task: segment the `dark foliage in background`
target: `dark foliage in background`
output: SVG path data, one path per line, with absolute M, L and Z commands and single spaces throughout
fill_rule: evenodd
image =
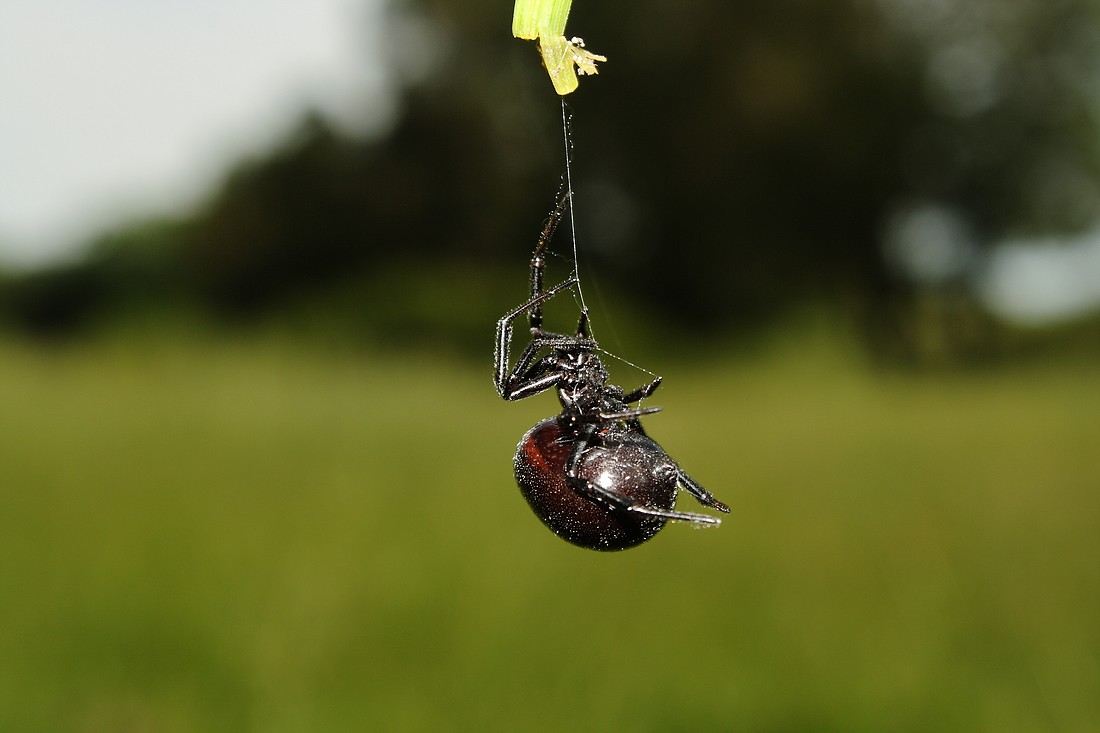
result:
M 1093 103 L 1099 13 L 1085 0 L 918 3 L 908 0 L 677 2 L 642 1 L 625 14 L 617 4 L 578 1 L 569 25 L 612 60 L 569 99 L 574 119 L 579 236 L 589 268 L 611 292 L 680 330 L 734 335 L 770 324 L 803 304 L 827 302 L 849 315 L 876 353 L 912 358 L 920 355 L 920 333 L 946 333 L 947 348 L 965 356 L 987 350 L 996 328 L 975 304 L 968 287 L 984 251 L 1006 235 L 1080 230 L 1098 216 L 1097 128 Z M 131 309 L 174 303 L 223 320 L 267 318 L 311 302 L 326 319 L 343 320 L 375 341 L 443 337 L 481 351 L 494 315 L 522 297 L 523 270 L 534 235 L 551 204 L 562 168 L 558 102 L 537 63 L 534 47 L 509 37 L 509 3 L 424 1 L 395 7 L 395 17 L 424 24 L 433 48 L 394 48 L 395 62 L 403 54 L 435 56 L 432 73 L 404 89 L 400 116 L 386 136 L 368 141 L 345 136 L 315 115 L 268 157 L 239 164 L 203 207 L 179 222 L 140 223 L 101 238 L 81 263 L 0 283 L 0 305 L 8 322 L 40 335 L 73 332 Z M 891 221 L 923 205 L 953 212 L 970 233 L 967 266 L 929 283 L 888 257 Z

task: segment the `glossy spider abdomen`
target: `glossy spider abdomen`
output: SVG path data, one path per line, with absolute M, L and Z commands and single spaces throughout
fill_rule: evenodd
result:
M 665 517 L 642 514 L 598 500 L 574 488 L 567 476 L 567 464 L 578 439 L 564 430 L 558 418 L 549 418 L 539 423 L 525 434 L 517 447 L 514 462 L 516 480 L 528 504 L 543 523 L 560 538 L 583 548 L 606 551 L 624 550 L 639 545 L 654 536 L 669 521 Z M 677 493 L 677 467 L 659 445 L 640 431 L 625 428 L 598 433 L 587 444 L 576 468 L 576 478 L 614 492 L 628 503 L 665 511 L 673 511 Z

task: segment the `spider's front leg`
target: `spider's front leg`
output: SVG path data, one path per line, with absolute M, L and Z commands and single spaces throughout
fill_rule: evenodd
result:
M 529 281 L 531 300 L 529 311 L 529 323 L 533 332 L 541 329 L 542 321 L 541 301 L 535 302 L 543 287 L 547 247 L 563 217 L 569 203 L 569 194 L 563 191 L 559 195 L 557 203 L 540 234 L 531 260 Z
M 497 322 L 494 356 L 494 382 L 501 397 L 505 399 L 519 399 L 545 390 L 555 383 L 557 377 L 528 374 L 533 368 L 537 354 L 544 347 L 557 345 L 567 339 L 559 335 L 543 332 L 538 326 L 532 326 L 532 339 L 512 369 L 509 365 L 509 354 L 512 342 L 514 319 L 539 307 L 544 302 L 577 283 L 576 278 L 572 278 L 536 295 L 504 316 Z M 534 389 L 530 383 L 537 379 L 549 380 Z M 520 385 L 526 385 L 522 395 L 515 395 Z

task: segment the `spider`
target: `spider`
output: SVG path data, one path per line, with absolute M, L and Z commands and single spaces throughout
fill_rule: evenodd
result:
M 507 401 L 523 399 L 556 387 L 562 411 L 532 427 L 519 442 L 514 459 L 515 480 L 532 510 L 547 527 L 564 540 L 584 548 L 605 551 L 629 549 L 651 539 L 670 519 L 717 526 L 721 521 L 711 515 L 674 511 L 678 488 L 683 488 L 705 506 L 727 513 L 730 509 L 681 469 L 643 429 L 640 417 L 658 412 L 661 408 L 629 406 L 652 395 L 661 383 L 660 377 L 630 392 L 608 382 L 610 375 L 599 357 L 597 343 L 589 334 L 589 314 L 583 305 L 574 335 L 553 333 L 542 329 L 543 305 L 552 298 L 579 285 L 575 276 L 545 290 L 543 286 L 546 249 L 569 204 L 568 192 L 560 197 L 539 238 L 530 265 L 530 299 L 506 314 L 497 322 L 494 361 L 494 381 L 499 395 Z M 526 313 L 532 337 L 512 368 L 508 365 L 515 319 Z

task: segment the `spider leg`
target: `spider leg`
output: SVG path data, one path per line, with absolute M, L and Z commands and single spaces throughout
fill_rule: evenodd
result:
M 602 421 L 625 420 L 633 420 L 644 415 L 660 412 L 662 408 L 656 407 L 641 408 L 631 409 L 620 412 L 608 413 L 603 412 L 599 413 L 599 417 Z
M 539 349 L 557 339 L 565 338 L 552 334 L 544 334 L 547 338 L 539 339 L 544 335 L 539 328 L 532 329 L 534 337 L 514 369 L 509 368 L 509 354 L 513 333 L 513 321 L 522 314 L 530 311 L 577 282 L 576 278 L 572 278 L 536 295 L 529 300 L 506 314 L 497 322 L 494 356 L 494 382 L 500 395 L 504 397 L 509 383 L 515 381 L 517 375 L 526 371 L 529 367 Z
M 556 372 L 550 372 L 539 374 L 526 374 L 510 378 L 508 382 L 503 388 L 501 395 L 503 399 L 510 401 L 522 399 L 538 394 L 556 385 L 560 380 L 560 374 Z M 532 369 L 532 372 L 545 371 L 540 369 Z M 541 366 L 536 363 L 536 367 Z
M 578 475 L 577 471 L 582 457 L 598 427 L 598 423 L 589 423 L 583 429 L 575 443 L 566 465 L 566 477 L 570 486 L 583 495 L 609 508 L 677 521 L 688 521 L 700 524 L 719 525 L 721 520 L 707 515 L 649 507 L 621 494 L 604 488 Z
M 576 332 L 576 336 L 579 338 L 589 338 L 589 330 L 588 326 L 589 322 L 589 317 L 587 308 L 583 308 L 580 315 Z
M 569 194 L 563 190 L 559 194 L 558 200 L 537 241 L 535 250 L 530 265 L 530 290 L 532 306 L 529 312 L 529 323 L 532 330 L 541 329 L 542 315 L 541 301 L 534 302 L 543 290 L 545 264 L 546 260 L 545 255 L 547 247 L 563 217 L 569 204 Z
M 730 508 L 726 505 L 718 500 L 706 489 L 681 469 L 678 468 L 678 479 L 681 486 L 699 501 L 703 505 L 708 506 L 724 513 L 730 513 Z
M 542 307 L 544 303 L 567 288 L 578 284 L 578 279 L 573 277 L 547 290 L 543 290 L 547 248 L 570 205 L 570 196 L 563 183 L 556 205 L 540 233 L 530 265 L 530 297 L 528 301 L 509 312 L 498 321 L 494 353 L 494 383 L 501 397 L 507 400 L 521 399 L 549 389 L 560 381 L 560 375 L 550 372 L 546 365 L 535 360 L 542 348 L 594 347 L 595 343 L 588 338 L 587 325 L 587 312 L 582 313 L 576 336 L 572 337 L 542 331 Z M 509 356 L 512 344 L 514 319 L 525 313 L 527 313 L 532 338 L 513 368 L 509 366 Z
M 676 510 L 667 511 L 648 507 L 638 504 L 633 504 L 626 507 L 626 511 L 660 517 L 675 521 L 688 521 L 697 523 L 717 526 L 721 524 L 721 519 L 707 515 L 695 513 L 675 511 Z
M 658 376 L 649 383 L 629 393 L 623 397 L 623 402 L 630 403 L 647 398 L 653 394 L 660 385 L 662 381 L 662 377 Z
M 577 338 L 539 331 L 535 333 L 514 367 L 498 384 L 498 392 L 503 399 L 511 401 L 525 398 L 542 392 L 558 384 L 561 380 L 562 374 L 556 368 L 556 360 L 548 356 L 535 360 L 538 352 L 545 348 L 566 348 L 586 344 Z

